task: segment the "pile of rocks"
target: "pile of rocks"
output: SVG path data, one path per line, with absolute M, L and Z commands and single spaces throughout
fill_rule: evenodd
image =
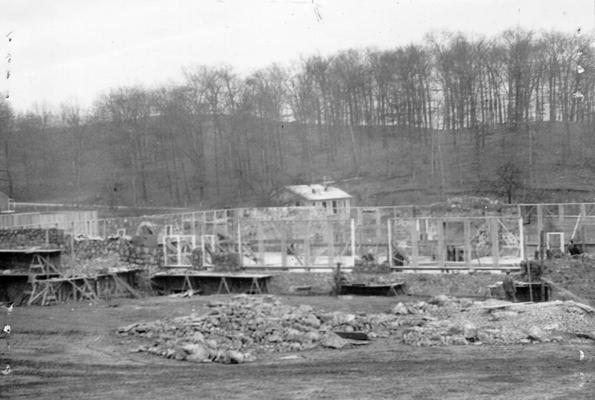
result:
M 138 336 L 148 340 L 152 343 L 140 347 L 139 351 L 147 352 L 174 359 L 201 362 L 241 363 L 255 360 L 259 354 L 271 352 L 290 352 L 312 349 L 317 347 L 340 348 L 346 346 L 349 342 L 333 332 L 365 332 L 370 337 L 387 337 L 399 327 L 399 316 L 389 314 L 380 314 L 360 315 L 336 312 L 328 313 L 314 311 L 312 307 L 304 305 L 297 307 L 282 304 L 279 300 L 271 296 L 257 297 L 235 296 L 228 302 L 214 302 L 210 304 L 210 311 L 203 315 L 192 314 L 188 316 L 166 320 L 134 324 L 118 329 L 119 334 Z
M 274 296 L 251 297 L 243 295 L 233 297 L 227 302 L 211 302 L 207 313 L 151 322 L 137 323 L 118 329 L 120 334 L 143 338 L 146 342 L 138 350 L 174 359 L 202 362 L 242 363 L 254 360 L 260 354 L 271 352 L 295 352 L 319 347 L 342 348 L 350 342 L 341 337 L 350 332 L 364 333 L 369 338 L 392 337 L 406 344 L 418 346 L 483 344 L 514 344 L 555 341 L 562 342 L 580 337 L 595 338 L 595 311 L 590 307 L 570 301 L 562 302 L 513 304 L 496 300 L 484 302 L 440 296 L 414 303 L 398 303 L 387 313 L 376 314 L 331 312 L 318 311 L 307 305 L 295 306 L 284 305 Z
M 570 301 L 563 302 L 559 301 L 543 303 L 526 303 L 516 304 L 493 300 L 482 302 L 438 296 L 427 303 L 399 304 L 392 309 L 394 313 L 410 317 L 424 315 L 416 325 L 408 323 L 409 327 L 402 334 L 403 343 L 419 346 L 425 346 L 459 344 L 521 344 L 535 342 L 548 342 L 553 341 L 562 342 L 579 337 L 595 337 L 595 313 L 592 308 Z

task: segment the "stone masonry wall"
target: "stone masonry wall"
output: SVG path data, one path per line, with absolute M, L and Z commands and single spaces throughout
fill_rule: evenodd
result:
M 55 248 L 61 248 L 65 243 L 65 238 L 63 230 L 53 228 L 49 229 L 33 228 L 29 228 L 25 229 L 0 229 L 0 248 L 7 249 L 14 249 L 34 247 Z

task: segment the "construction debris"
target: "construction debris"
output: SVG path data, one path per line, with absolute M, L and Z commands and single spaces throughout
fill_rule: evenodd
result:
M 252 297 L 242 295 L 233 297 L 227 302 L 211 302 L 207 313 L 202 315 L 194 314 L 178 318 L 133 324 L 118 330 L 120 334 L 143 338 L 145 342 L 138 350 L 169 358 L 199 362 L 241 363 L 251 361 L 263 354 L 273 352 L 294 352 L 322 347 L 340 349 L 351 344 L 350 336 L 371 339 L 392 337 L 414 346 L 485 344 L 519 344 L 537 342 L 565 342 L 576 339 L 589 338 L 595 333 L 595 315 L 590 307 L 575 302 L 525 303 L 519 304 L 493 300 L 484 302 L 440 296 L 431 299 L 427 302 L 397 303 L 389 313 L 371 314 L 356 314 L 318 311 L 307 305 L 295 306 L 283 305 L 280 300 L 272 296 Z
M 411 307 L 410 314 L 421 311 L 428 314 L 437 320 L 421 321 L 403 333 L 403 341 L 408 344 L 422 346 L 475 343 L 494 344 L 518 344 L 536 342 L 563 342 L 579 337 L 583 337 L 586 333 L 595 331 L 595 319 L 589 307 L 573 301 L 560 301 L 537 303 L 512 303 L 495 300 L 479 302 L 463 299 L 455 299 L 442 296 L 429 301 L 435 305 L 422 307 L 418 304 L 415 308 Z
M 336 312 L 330 313 L 318 312 L 305 305 L 297 307 L 280 304 L 280 300 L 272 296 L 250 297 L 241 295 L 233 297 L 229 302 L 214 302 L 210 304 L 210 311 L 204 315 L 193 314 L 175 319 L 133 324 L 118 330 L 119 334 L 139 336 L 152 342 L 138 350 L 170 358 L 199 362 L 210 362 L 235 363 L 253 361 L 259 354 L 271 352 L 292 352 L 322 347 L 340 349 L 350 343 L 332 331 L 350 332 L 359 331 L 368 333 L 369 337 L 389 336 L 389 332 L 398 326 L 397 316 L 386 314 L 356 315 Z

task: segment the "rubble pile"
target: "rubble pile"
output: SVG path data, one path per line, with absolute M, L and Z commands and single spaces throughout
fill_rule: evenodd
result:
M 188 316 L 165 320 L 134 324 L 118 329 L 119 334 L 138 336 L 153 342 L 149 345 L 143 346 L 138 350 L 174 359 L 201 362 L 241 363 L 255 360 L 259 354 L 273 352 L 292 352 L 312 349 L 317 347 L 336 348 L 343 348 L 349 342 L 333 332 L 367 332 L 369 337 L 387 337 L 399 327 L 399 316 L 388 314 L 374 314 L 364 315 L 335 312 L 330 313 L 318 312 L 305 304 L 298 307 L 281 304 L 279 300 L 271 296 L 256 297 L 234 296 L 229 302 L 214 302 L 209 305 L 210 311 L 203 315 L 192 314 Z
M 422 302 L 405 305 L 401 303 L 393 308 L 394 313 L 409 316 L 422 316 L 418 323 L 408 327 L 402 334 L 403 343 L 419 346 L 451 345 L 475 343 L 480 344 L 520 344 L 536 342 L 563 342 L 576 337 L 590 337 L 595 339 L 595 311 L 590 307 L 571 301 L 559 301 L 540 303 L 511 303 L 495 300 L 480 302 L 467 299 L 457 299 L 439 295 L 428 302 Z M 404 325 L 412 325 L 411 321 Z
M 595 340 L 595 310 L 588 306 L 571 301 L 542 303 L 510 303 L 493 299 L 485 302 L 454 298 L 443 295 L 414 303 L 398 303 L 389 312 L 374 314 L 315 311 L 311 306 L 303 305 L 297 307 L 283 304 L 273 296 L 254 297 L 241 295 L 232 297 L 229 302 L 211 302 L 207 313 L 150 322 L 137 323 L 118 329 L 119 334 L 141 338 L 146 343 L 137 350 L 173 359 L 200 362 L 239 363 L 253 361 L 261 354 L 273 352 L 294 352 L 322 347 L 331 348 L 342 348 L 351 342 L 343 338 L 349 333 L 365 334 L 367 338 L 393 338 L 409 345 L 420 346 L 486 344 L 517 344 L 541 342 L 563 342 L 578 338 L 589 338 Z
M 551 260 L 547 260 L 543 274 L 554 282 L 578 296 L 588 301 L 595 306 L 595 292 L 593 288 L 595 284 L 595 269 L 594 267 L 595 261 L 591 259 L 592 256 L 585 255 L 579 259 L 568 258 Z

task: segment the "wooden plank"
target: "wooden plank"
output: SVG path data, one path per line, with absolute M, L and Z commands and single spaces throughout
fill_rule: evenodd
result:
M 281 260 L 282 267 L 287 267 L 287 251 L 288 247 L 287 242 L 287 237 L 286 224 L 284 223 L 282 224 L 281 235 L 281 254 L 282 262 Z
M 417 220 L 415 219 L 411 219 L 410 226 L 410 231 L 412 251 L 412 265 L 414 266 L 418 266 L 419 251 L 418 246 L 418 237 Z
M 444 221 L 442 218 L 438 218 L 437 230 L 438 238 L 438 261 L 440 266 L 444 266 L 445 264 L 445 250 L 444 225 Z
M 222 276 L 220 279 L 220 284 L 218 289 L 217 294 L 220 294 L 222 289 L 224 289 L 226 290 L 226 294 L 231 294 L 231 293 L 230 289 L 226 280 L 226 277 Z
M 305 266 L 309 266 L 312 264 L 311 259 L 310 237 L 311 233 L 311 221 L 307 221 L 304 242 L 304 248 L 305 260 L 304 262 Z
M 393 267 L 393 251 L 392 246 L 393 248 L 392 237 L 392 228 L 393 220 L 389 218 L 387 221 L 387 227 L 388 247 L 388 261 L 389 267 Z
M 540 203 L 536 206 L 537 212 L 537 223 L 538 243 L 538 247 L 540 248 L 545 245 L 542 243 L 540 234 L 543 230 L 543 207 Z
M 471 230 L 470 221 L 465 219 L 464 224 L 464 256 L 465 266 L 468 268 L 472 267 L 471 266 L 471 254 L 472 250 L 471 243 Z
M 499 239 L 498 230 L 499 226 L 497 220 L 490 220 L 490 234 L 491 248 L 493 264 L 495 265 L 499 265 Z
M 260 262 L 264 265 L 264 249 L 263 234 L 264 236 L 263 227 L 263 222 L 259 220 L 256 222 L 257 226 L 257 230 L 258 250 L 258 262 Z
M 334 228 L 332 222 L 333 221 L 328 221 L 327 224 L 328 246 L 328 264 L 329 268 L 333 268 L 334 264 L 334 250 L 335 252 L 334 245 Z
M 140 298 L 142 297 L 140 293 L 133 288 L 124 280 L 115 274 L 110 274 L 116 283 L 117 284 L 118 284 L 125 289 L 136 298 Z M 191 288 L 192 290 L 192 286 L 189 281 L 190 290 Z M 187 274 L 186 277 L 187 279 Z

